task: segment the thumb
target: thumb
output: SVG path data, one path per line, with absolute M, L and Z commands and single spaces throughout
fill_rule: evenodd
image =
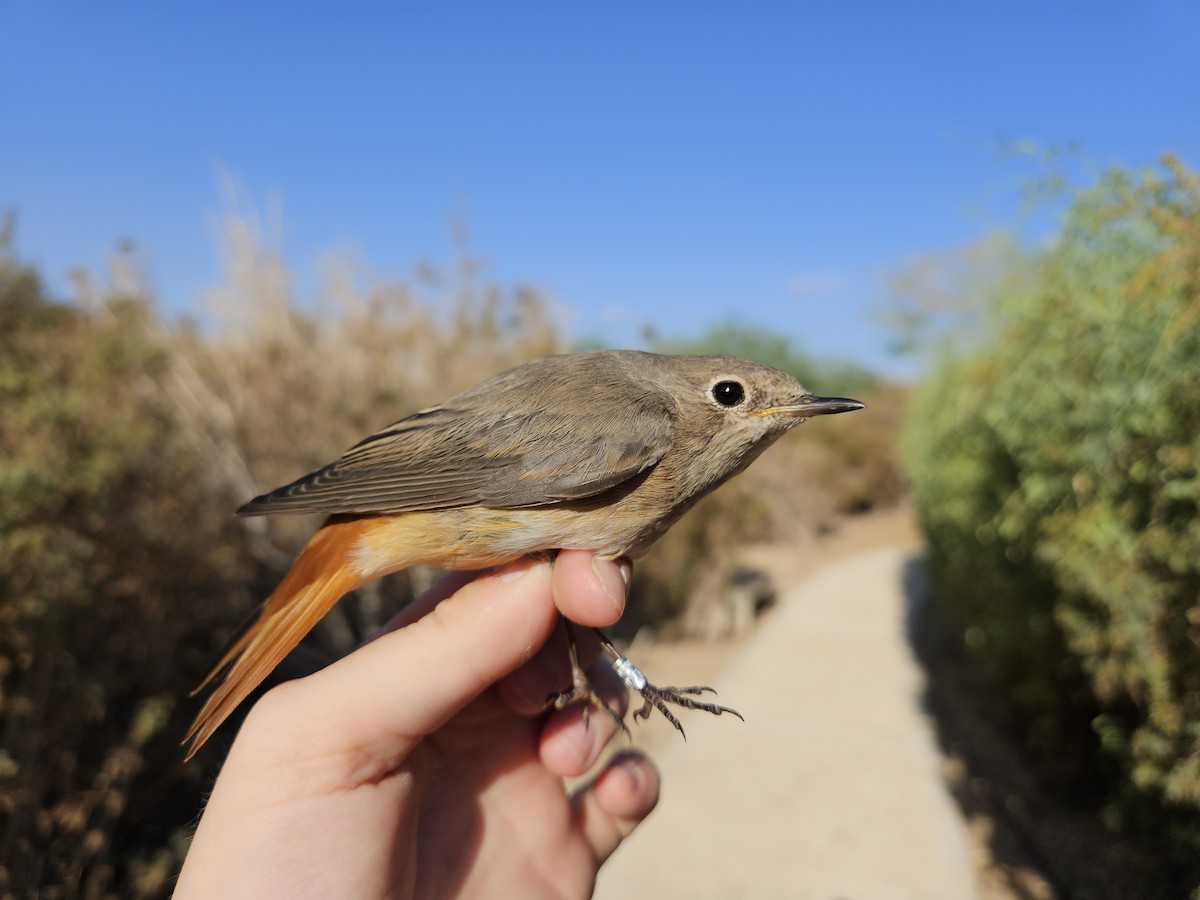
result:
M 331 789 L 365 781 L 396 767 L 423 737 L 433 732 L 489 686 L 531 657 L 550 635 L 557 617 L 551 586 L 551 564 L 524 558 L 469 582 L 415 623 L 385 634 L 316 674 L 277 687 L 262 699 L 248 719 L 242 731 L 259 730 L 270 736 L 278 762 L 344 757 L 345 769 L 340 773 L 326 763 Z

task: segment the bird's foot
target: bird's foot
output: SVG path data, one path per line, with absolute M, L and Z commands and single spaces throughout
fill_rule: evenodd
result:
M 590 713 L 593 708 L 604 711 L 618 726 L 628 736 L 629 730 L 622 717 L 594 690 L 588 677 L 579 663 L 573 626 L 564 617 L 562 620 L 567 634 L 569 659 L 572 671 L 572 686 L 568 691 L 552 693 L 547 700 L 557 711 L 575 703 L 583 704 L 582 715 L 585 732 L 589 723 Z
M 717 704 L 692 698 L 707 693 L 717 693 L 709 686 L 661 687 L 649 683 L 642 671 L 626 657 L 620 654 L 607 636 L 597 630 L 602 645 L 612 658 L 614 669 L 628 686 L 639 693 L 645 703 L 633 714 L 634 718 L 648 719 L 652 709 L 657 709 L 679 732 L 686 741 L 686 734 L 680 722 L 670 709 L 668 704 L 690 709 L 704 711 L 717 716 L 728 713 L 744 721 L 742 715 L 735 709 Z
M 573 684 L 570 690 L 551 694 L 547 701 L 557 710 L 576 703 L 583 704 L 582 715 L 585 731 L 588 727 L 592 708 L 606 713 L 624 733 L 629 734 L 629 729 L 619 714 L 605 702 L 593 688 L 585 673 L 580 668 L 573 672 Z
M 710 702 L 694 699 L 697 695 L 717 692 L 709 686 L 661 687 L 649 683 L 639 669 L 625 657 L 621 656 L 614 663 L 614 667 L 629 686 L 641 695 L 644 704 L 632 714 L 635 719 L 648 719 L 652 709 L 657 709 L 675 728 L 686 741 L 686 734 L 680 722 L 667 705 L 670 704 L 684 708 L 703 711 L 717 716 L 727 713 L 744 720 L 741 714 L 735 709 Z

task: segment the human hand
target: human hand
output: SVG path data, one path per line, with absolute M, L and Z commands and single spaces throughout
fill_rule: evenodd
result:
M 192 842 L 174 897 L 196 897 L 427 897 L 472 896 L 576 897 L 590 894 L 599 867 L 657 802 L 659 775 L 650 762 L 635 752 L 619 753 L 596 779 L 569 796 L 562 779 L 582 775 L 593 765 L 618 728 L 608 715 L 592 714 L 585 730 L 581 705 L 543 713 L 546 697 L 571 683 L 560 629 L 555 628 L 558 610 L 582 625 L 606 626 L 617 619 L 624 604 L 629 569 L 582 551 L 561 551 L 554 564 L 523 559 L 491 574 L 451 574 L 396 620 L 382 636 L 314 675 L 278 686 L 253 708 L 234 743 Z M 623 713 L 628 697 L 606 665 L 592 680 L 609 705 Z

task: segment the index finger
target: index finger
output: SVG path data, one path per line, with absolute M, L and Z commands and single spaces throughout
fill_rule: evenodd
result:
M 551 586 L 552 574 L 549 563 L 523 559 L 467 583 L 422 618 L 394 632 L 386 633 L 316 674 L 274 688 L 255 708 L 243 729 L 268 733 L 276 766 L 321 760 L 320 776 L 329 790 L 373 780 L 397 766 L 424 736 L 433 732 L 487 687 L 531 657 L 550 635 L 557 617 Z M 307 791 L 321 788 L 309 782 Z

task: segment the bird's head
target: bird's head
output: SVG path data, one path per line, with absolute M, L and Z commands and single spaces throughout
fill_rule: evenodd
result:
M 661 356 L 658 371 L 665 373 L 665 386 L 678 408 L 676 432 L 681 442 L 691 447 L 700 463 L 698 475 L 707 484 L 717 484 L 739 472 L 785 432 L 812 417 L 853 411 L 864 408 L 864 403 L 849 398 L 817 396 L 806 390 L 793 376 L 774 368 L 735 357 Z

